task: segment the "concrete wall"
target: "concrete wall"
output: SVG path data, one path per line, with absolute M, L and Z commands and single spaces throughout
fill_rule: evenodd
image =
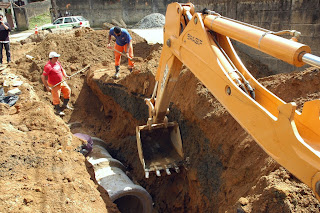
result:
M 276 31 L 292 29 L 300 31 L 302 35 L 299 41 L 310 46 L 313 54 L 320 56 L 320 5 L 319 0 L 214 0 L 196 0 L 191 2 L 195 5 L 197 12 L 205 7 L 215 11 L 224 16 L 246 22 L 269 30 Z M 66 5 L 70 4 L 68 11 L 75 15 L 82 15 L 89 20 L 93 27 L 101 27 L 103 22 L 111 22 L 112 18 L 118 20 L 123 19 L 125 23 L 130 25 L 138 22 L 145 16 L 156 12 L 165 14 L 166 8 L 168 4 L 175 1 L 167 0 L 56 0 L 57 7 L 63 12 L 66 10 Z M 255 60 L 259 60 L 270 68 L 274 72 L 289 72 L 297 69 L 293 66 L 285 63 L 244 45 L 234 42 L 236 47 L 250 56 Z M 180 2 L 189 2 L 187 1 L 177 1 Z
M 21 7 L 26 9 L 26 12 L 28 19 L 32 18 L 32 17 L 46 13 L 48 13 L 51 6 L 51 1 L 49 0 L 44 0 L 46 1 L 36 2 L 30 3 L 23 6 Z
M 29 23 L 27 17 L 26 19 L 27 15 L 26 10 L 25 8 L 16 8 L 15 6 L 14 10 L 15 18 L 18 31 L 19 30 L 27 30 L 29 26 Z
M 244 2 L 238 4 L 237 11 L 242 11 L 236 14 L 236 19 L 246 22 L 274 31 L 278 31 L 287 29 L 296 30 L 302 33 L 301 39 L 298 41 L 310 46 L 313 54 L 320 56 L 320 6 L 319 0 L 285 0 L 277 1 L 265 1 L 257 3 L 253 5 Z M 281 72 L 288 72 L 296 70 L 298 69 L 286 63 L 275 59 L 265 54 L 263 54 L 258 51 L 240 44 L 238 44 L 239 47 L 250 55 L 253 55 L 255 59 L 261 59 L 260 61 L 264 62 L 273 71 L 278 73 Z M 297 70 L 303 70 L 306 66 L 305 66 Z
M 146 16 L 152 13 L 160 13 L 165 14 L 166 8 L 169 3 L 175 1 L 159 0 L 66 0 L 56 0 L 57 8 L 63 14 L 65 13 L 67 4 L 70 4 L 68 11 L 73 15 L 81 15 L 88 19 L 91 25 L 95 27 L 101 27 L 104 22 L 111 22 L 112 19 L 118 20 L 122 19 L 126 24 L 132 24 L 136 23 Z
M 40 15 L 45 13 L 49 13 L 49 10 L 51 6 L 51 1 L 49 0 L 45 0 L 45 1 L 29 3 L 29 4 L 19 7 L 15 6 L 13 7 L 14 11 L 15 20 L 17 25 L 17 30 L 27 30 L 29 27 L 29 19 L 35 16 Z

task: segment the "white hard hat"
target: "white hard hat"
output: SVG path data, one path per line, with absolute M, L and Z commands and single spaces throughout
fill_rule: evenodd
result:
M 56 57 L 60 57 L 60 54 L 58 54 L 55 52 L 51 52 L 50 51 L 49 56 L 50 59 Z

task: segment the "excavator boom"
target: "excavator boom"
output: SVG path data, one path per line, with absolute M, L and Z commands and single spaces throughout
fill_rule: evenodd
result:
M 159 176 L 161 169 L 175 168 L 183 163 L 183 153 L 179 130 L 176 123 L 170 123 L 167 118 L 169 102 L 183 64 L 189 68 L 194 74 L 208 89 L 215 97 L 268 154 L 303 182 L 313 189 L 318 199 L 320 192 L 320 100 L 315 100 L 305 103 L 301 114 L 296 110 L 296 103 L 286 103 L 261 85 L 249 72 L 236 54 L 230 41 L 231 38 L 286 62 L 299 67 L 307 63 L 314 66 L 320 66 L 320 58 L 311 54 L 310 47 L 298 42 L 296 37 L 297 33 L 293 31 L 287 31 L 292 36 L 292 40 L 278 36 L 285 32 L 274 32 L 224 17 L 217 13 L 209 10 L 204 10 L 200 13 L 195 13 L 193 4 L 172 3 L 167 7 L 166 20 L 164 28 L 164 44 L 156 76 L 157 83 L 152 97 L 146 100 L 149 110 L 148 125 L 137 127 L 137 136 L 139 156 L 146 172 L 155 171 Z M 153 154 L 149 155 L 153 151 L 157 154 L 158 162 L 162 155 L 169 155 L 164 158 L 170 160 L 153 164 Z M 161 139 L 161 135 L 165 135 L 163 142 L 159 143 L 151 138 L 155 135 Z M 168 129 L 166 133 L 160 131 L 159 128 Z M 163 149 L 165 143 L 172 143 Z M 148 162 L 143 161 L 147 154 Z M 156 129 L 156 134 L 151 133 Z M 146 135 L 142 140 L 141 135 Z

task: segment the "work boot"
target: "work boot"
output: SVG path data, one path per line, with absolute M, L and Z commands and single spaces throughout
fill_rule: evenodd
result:
M 64 116 L 65 114 L 62 110 L 59 104 L 58 105 L 54 105 L 55 113 L 56 114 L 60 116 Z
M 130 66 L 128 69 L 130 72 L 130 74 L 133 70 L 132 66 L 131 68 Z
M 69 99 L 64 99 L 62 107 L 62 109 L 68 109 L 72 110 L 73 108 L 68 105 Z
M 120 67 L 119 66 L 115 66 L 116 71 L 114 77 L 116 80 L 119 76 Z

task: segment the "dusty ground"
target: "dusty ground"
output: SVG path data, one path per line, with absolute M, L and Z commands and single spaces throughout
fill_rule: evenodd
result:
M 161 45 L 148 45 L 145 40 L 134 34 L 134 53 L 138 60 L 139 74 L 129 73 L 126 68 L 126 60 L 122 58 L 121 75 L 119 80 L 110 79 L 114 72 L 113 53 L 106 48 L 106 40 L 107 30 L 95 31 L 88 29 L 63 34 L 48 34 L 44 41 L 36 43 L 28 42 L 23 45 L 17 44 L 12 46 L 15 61 L 0 73 L 12 73 L 20 77 L 25 83 L 19 88 L 23 91 L 17 104 L 21 110 L 0 103 L 0 136 L 0 212 L 117 212 L 116 206 L 110 201 L 106 192 L 95 183 L 91 167 L 83 156 L 75 150 L 82 142 L 71 135 L 78 132 L 101 138 L 106 142 L 111 154 L 125 165 L 133 180 L 148 190 L 154 201 L 154 212 L 319 212 L 320 204 L 313 195 L 312 191 L 269 157 L 237 123 L 222 106 L 194 76 L 187 68 L 183 70 L 172 98 L 170 120 L 176 120 L 179 124 L 183 141 L 185 155 L 190 158 L 190 165 L 178 174 L 174 173 L 170 176 L 156 177 L 152 174 L 149 179 L 145 179 L 136 148 L 135 126 L 145 124 L 147 117 L 147 108 L 142 99 L 151 95 L 154 85 L 154 76 L 161 53 Z M 86 73 L 77 75 L 68 82 L 72 90 L 71 104 L 75 110 L 68 110 L 63 118 L 54 115 L 50 94 L 44 91 L 40 76 L 50 51 L 56 51 L 61 54 L 60 60 L 70 75 L 90 63 L 91 67 Z M 286 102 L 296 101 L 300 109 L 306 100 L 320 99 L 320 71 L 316 69 L 308 69 L 303 72 L 275 75 L 259 79 L 260 82 Z M 25 53 L 33 56 L 37 59 L 32 61 L 24 57 Z M 258 76 L 257 70 L 252 71 Z

